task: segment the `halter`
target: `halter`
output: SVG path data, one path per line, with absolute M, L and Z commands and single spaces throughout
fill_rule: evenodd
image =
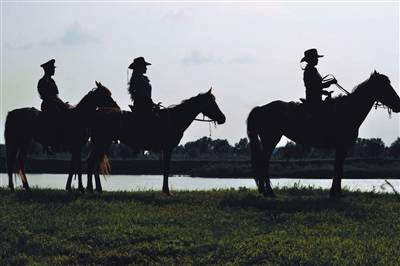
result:
M 209 123 L 209 137 L 211 137 L 212 132 L 211 127 L 211 123 L 215 123 L 214 124 L 216 128 L 216 123 L 218 123 L 214 120 L 210 119 L 205 119 L 205 115 L 203 113 L 203 117 L 202 119 L 196 118 L 192 121 L 205 122 Z M 161 108 L 164 109 L 168 109 L 168 108 L 162 105 L 161 104 L 161 103 L 156 104 Z
M 392 112 L 391 108 L 390 108 L 382 103 L 377 101 L 375 101 L 374 105 L 376 110 L 378 107 L 383 109 L 387 109 L 389 117 L 390 119 L 391 117 Z M 324 76 L 322 80 L 326 82 L 327 81 L 329 81 L 335 79 L 334 75 L 333 74 L 329 74 L 325 76 Z M 339 84 L 337 83 L 335 83 L 336 86 L 347 95 L 348 95 L 351 93 L 348 91 Z

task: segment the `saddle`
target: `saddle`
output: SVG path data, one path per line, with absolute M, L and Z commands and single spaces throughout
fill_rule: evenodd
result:
M 290 102 L 289 106 L 292 111 L 289 111 L 288 115 L 293 119 L 294 123 L 299 123 L 310 126 L 314 127 L 316 124 L 319 127 L 329 128 L 333 126 L 335 120 L 335 116 L 337 111 L 336 106 L 336 102 L 331 100 L 331 99 L 323 101 L 319 106 L 313 106 L 307 102 L 307 100 L 301 98 L 299 102 Z
M 318 115 L 316 116 L 327 115 L 332 115 L 337 112 L 336 108 L 336 104 L 331 98 L 327 98 L 318 106 L 313 106 L 309 103 L 307 101 L 305 98 L 300 98 L 300 102 L 297 103 L 301 109 L 313 116 Z
M 156 138 L 161 135 L 170 128 L 170 121 L 169 121 L 165 110 L 159 110 L 158 108 L 154 108 L 150 110 L 144 110 L 138 109 L 130 105 L 131 111 L 123 111 L 120 120 L 118 127 L 124 130 L 120 134 L 127 136 L 133 137 L 146 139 L 149 138 Z
M 69 124 L 69 115 L 67 111 L 62 112 L 52 113 L 48 111 L 42 111 L 39 117 L 39 121 L 38 130 L 40 134 L 44 139 L 42 140 L 43 144 L 44 152 L 52 153 L 53 152 L 60 152 L 67 151 L 66 138 L 68 134 Z

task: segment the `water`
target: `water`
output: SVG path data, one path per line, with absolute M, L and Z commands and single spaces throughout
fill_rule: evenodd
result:
M 253 179 L 210 178 L 206 178 L 182 176 L 174 176 L 169 178 L 169 186 L 173 191 L 184 190 L 201 190 L 224 189 L 244 187 L 253 189 L 257 188 Z M 162 175 L 112 175 L 102 179 L 103 190 L 108 191 L 132 191 L 161 190 L 162 186 Z M 365 192 L 373 191 L 380 192 L 394 192 L 391 188 L 385 184 L 384 179 L 344 179 L 341 186 L 351 190 L 359 190 Z M 65 174 L 28 174 L 28 180 L 31 187 L 59 189 L 64 189 L 67 175 Z M 329 179 L 304 179 L 283 178 L 271 180 L 273 188 L 282 187 L 292 187 L 296 184 L 302 186 L 311 186 L 318 188 L 329 189 L 332 181 Z M 8 187 L 8 178 L 6 174 L 0 174 L 0 187 Z M 390 182 L 397 190 L 400 190 L 400 179 L 391 179 Z M 18 178 L 14 178 L 14 183 L 16 187 L 21 186 L 21 182 Z M 73 180 L 72 186 L 77 188 L 77 180 Z M 86 186 L 86 178 L 84 175 L 83 180 L 84 186 Z

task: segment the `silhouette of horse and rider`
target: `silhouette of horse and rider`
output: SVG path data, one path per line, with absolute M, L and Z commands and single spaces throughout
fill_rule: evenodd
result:
M 247 131 L 250 143 L 251 161 L 254 176 L 259 192 L 267 196 L 274 196 L 269 177 L 269 162 L 273 151 L 283 135 L 297 143 L 314 147 L 336 149 L 336 154 L 332 186 L 330 192 L 331 197 L 341 196 L 341 179 L 343 175 L 343 166 L 346 153 L 355 142 L 358 136 L 358 130 L 364 120 L 375 103 L 379 102 L 396 112 L 400 112 L 400 99 L 387 77 L 374 71 L 367 80 L 356 86 L 354 90 L 346 95 L 334 98 L 330 98 L 331 92 L 323 90 L 338 81 L 334 78 L 326 82 L 317 71 L 316 66 L 320 57 L 316 49 L 310 49 L 305 52 L 301 62 L 306 62 L 307 65 L 304 70 L 304 82 L 306 89 L 306 99 L 303 104 L 292 102 L 274 101 L 262 106 L 258 106 L 251 110 L 247 119 Z M 322 101 L 322 95 L 328 96 L 326 101 Z M 339 85 L 342 90 L 346 91 Z
M 109 90 L 100 83 L 96 82 L 96 88 L 92 90 L 74 107 L 62 101 L 58 96 L 59 91 L 55 82 L 52 78 L 55 72 L 55 60 L 53 59 L 41 65 L 45 72 L 38 84 L 39 94 L 42 100 L 41 111 L 31 108 L 17 109 L 9 112 L 6 120 L 5 133 L 9 187 L 13 191 L 12 173 L 16 172 L 20 175 L 25 189 L 30 189 L 23 168 L 29 143 L 34 140 L 57 152 L 64 146 L 71 152 L 72 157 L 66 189 L 71 190 L 72 175 L 78 175 L 79 189 L 83 192 L 81 161 L 81 151 L 84 144 L 91 138 L 91 150 L 88 160 L 88 177 L 87 190 L 93 191 L 92 176 L 95 177 L 96 190 L 101 192 L 102 188 L 99 175 L 108 173 L 110 169 L 106 154 L 113 141 L 118 140 L 126 144 L 135 150 L 145 150 L 161 151 L 164 167 L 163 192 L 170 194 L 168 180 L 172 150 L 179 144 L 184 132 L 200 113 L 222 125 L 225 121 L 225 116 L 218 107 L 211 90 L 188 99 L 177 105 L 162 109 L 152 101 L 152 87 L 146 74 L 149 63 L 142 57 L 136 57 L 128 68 L 132 70 L 128 91 L 133 103 L 130 107 L 131 111 L 122 111 L 112 98 Z M 303 79 L 306 90 L 306 99 L 300 103 L 276 101 L 252 109 L 247 120 L 247 130 L 250 143 L 251 163 L 258 190 L 266 196 L 274 196 L 269 177 L 269 162 L 272 152 L 283 135 L 291 140 L 308 146 L 336 149 L 336 156 L 333 181 L 330 193 L 332 197 L 341 195 L 341 180 L 343 173 L 343 164 L 346 152 L 354 143 L 358 135 L 358 129 L 375 103 L 379 102 L 396 112 L 400 112 L 400 99 L 392 87 L 387 77 L 374 71 L 368 79 L 360 84 L 348 95 L 332 98 L 332 91 L 324 90 L 334 84 L 347 93 L 337 82 L 335 78 L 322 77 L 316 68 L 320 57 L 316 48 L 305 51 L 300 63 L 306 62 Z M 321 100 L 323 95 L 327 96 L 325 101 Z
M 98 172 L 103 172 L 106 158 L 106 153 L 112 141 L 118 140 L 127 144 L 135 149 L 149 149 L 162 152 L 164 164 L 164 174 L 163 191 L 169 193 L 168 183 L 169 167 L 172 149 L 179 144 L 184 132 L 200 112 L 219 124 L 225 123 L 225 116 L 219 108 L 211 91 L 196 96 L 182 102 L 181 104 L 160 110 L 159 105 L 154 104 L 151 97 L 151 86 L 148 78 L 144 75 L 149 64 L 141 56 L 133 60 L 129 67 L 133 71 L 128 90 L 134 103 L 130 112 L 121 110 L 112 97 L 110 90 L 97 81 L 96 86 L 74 107 L 62 101 L 58 96 L 59 92 L 57 85 L 52 77 L 55 73 L 55 60 L 52 59 L 41 65 L 44 71 L 44 76 L 39 80 L 37 88 L 42 101 L 41 111 L 34 108 L 21 108 L 10 111 L 7 116 L 5 128 L 5 138 L 7 158 L 7 170 L 9 178 L 9 188 L 14 191 L 14 186 L 12 177 L 14 172 L 20 176 L 25 190 L 30 190 L 24 168 L 27 153 L 30 142 L 34 140 L 40 143 L 49 150 L 57 152 L 66 148 L 72 155 L 66 189 L 71 191 L 71 182 L 74 175 L 78 176 L 79 190 L 83 191 L 81 153 L 82 148 L 91 137 L 92 151 L 88 160 L 88 190 L 93 190 L 92 181 L 92 173 L 95 177 L 97 192 L 102 190 Z

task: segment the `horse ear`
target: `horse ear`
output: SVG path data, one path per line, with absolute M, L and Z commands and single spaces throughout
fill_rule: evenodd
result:
M 99 83 L 96 79 L 95 83 L 97 87 L 99 87 Z
M 211 86 L 208 92 L 206 93 L 211 94 L 212 94 L 212 88 Z

